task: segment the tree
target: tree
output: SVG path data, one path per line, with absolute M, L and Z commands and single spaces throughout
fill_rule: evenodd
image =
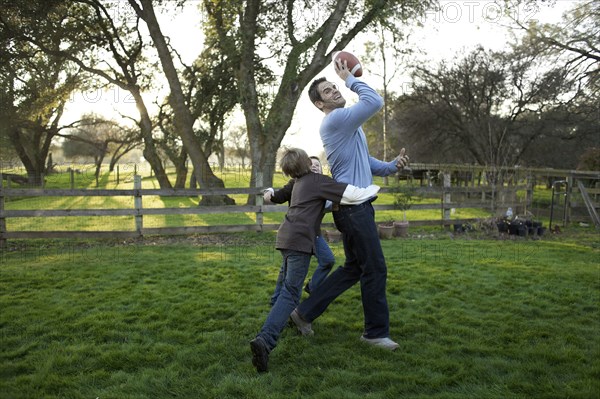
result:
M 173 122 L 194 167 L 194 175 L 202 188 L 224 188 L 224 183 L 213 172 L 209 164 L 207 156 L 200 146 L 195 136 L 193 127 L 194 119 L 184 93 L 182 84 L 166 39 L 161 30 L 155 12 L 152 0 L 127 0 L 137 15 L 146 23 L 150 36 L 157 51 L 164 74 L 168 82 L 170 90 L 169 102 L 173 111 Z M 203 196 L 200 205 L 235 204 L 234 200 L 226 196 L 220 195 Z
M 585 104 L 581 99 L 567 106 L 562 105 L 535 116 L 534 123 L 542 123 L 546 126 L 533 141 L 531 145 L 522 154 L 523 164 L 528 166 L 551 167 L 561 169 L 574 169 L 580 167 L 580 162 L 584 152 L 591 147 L 600 147 L 599 123 L 596 116 L 587 109 L 593 105 Z
M 376 41 L 367 41 L 365 45 L 367 59 L 371 65 L 381 65 L 380 69 L 370 71 L 372 74 L 381 78 L 382 88 L 382 95 L 384 102 L 383 113 L 380 118 L 371 118 L 367 123 L 371 122 L 374 125 L 378 126 L 381 134 L 377 135 L 370 135 L 369 147 L 371 154 L 377 155 L 382 160 L 387 161 L 389 156 L 389 145 L 388 141 L 389 121 L 389 106 L 392 95 L 389 89 L 390 85 L 397 76 L 398 72 L 402 70 L 401 66 L 404 62 L 404 56 L 412 51 L 400 46 L 404 33 L 392 26 L 388 29 L 387 25 L 377 24 L 374 26 Z
M 446 160 L 474 163 L 498 167 L 522 163 L 522 154 L 543 134 L 565 135 L 565 129 L 550 130 L 559 123 L 563 126 L 569 122 L 558 119 L 561 100 L 570 94 L 570 87 L 565 79 L 566 71 L 560 66 L 542 68 L 543 60 L 521 48 L 510 52 L 491 52 L 479 47 L 462 59 L 458 59 L 452 64 L 444 60 L 434 72 L 418 65 L 414 70 L 414 92 L 402 98 L 402 104 L 397 109 L 397 117 L 400 121 L 402 130 L 409 134 L 412 144 L 421 144 L 421 155 L 426 156 L 434 148 L 446 155 Z
M 239 127 L 229 132 L 228 141 L 230 145 L 229 149 L 231 154 L 237 159 L 241 159 L 241 166 L 244 170 L 246 166 L 246 158 L 248 158 L 250 154 L 250 150 L 248 138 L 246 133 L 243 128 Z
M 174 188 L 184 188 L 188 172 L 187 162 L 188 154 L 183 146 L 179 137 L 176 132 L 173 122 L 172 110 L 168 105 L 168 101 L 159 106 L 159 111 L 155 122 L 159 129 L 161 134 L 155 137 L 155 142 L 159 149 L 162 151 L 175 167 L 176 177 Z
M 197 142 L 207 158 L 213 153 L 217 153 L 222 168 L 224 164 L 224 142 L 223 135 L 224 125 L 227 117 L 237 103 L 237 89 L 234 78 L 230 72 L 233 68 L 232 61 L 215 50 L 215 37 L 209 36 L 205 38 L 206 47 L 198 58 L 190 67 L 180 61 L 184 68 L 182 74 L 182 83 L 185 100 L 189 106 L 194 122 L 193 129 Z M 183 187 L 187 173 L 187 152 L 175 128 L 173 110 L 167 98 L 160 108 L 157 123 L 162 133 L 162 137 L 157 142 L 175 166 L 177 175 L 175 187 Z M 194 185 L 197 179 L 193 178 Z
M 0 40 L 3 51 L 0 56 L 0 88 L 3 94 L 0 98 L 0 116 L 3 122 L 0 131 L 4 147 L 9 145 L 27 170 L 29 184 L 41 185 L 43 175 L 51 171 L 47 161 L 53 139 L 65 128 L 61 123 L 65 105 L 73 91 L 80 87 L 82 80 L 81 71 L 68 62 L 65 57 L 40 53 L 34 46 L 22 41 L 13 28 L 23 26 L 23 30 L 31 29 L 26 25 L 29 20 L 43 17 L 44 9 L 37 9 L 27 4 L 14 11 L 14 4 L 5 4 L 3 0 L 0 15 Z M 61 43 L 58 34 L 47 34 L 47 46 L 57 50 Z M 39 21 L 40 29 L 45 29 L 45 22 Z
M 330 63 L 332 52 L 343 49 L 362 31 L 376 21 L 394 21 L 398 24 L 422 13 L 432 5 L 433 1 L 395 1 L 377 0 L 366 2 L 351 2 L 347 0 L 330 0 L 321 2 L 260 0 L 234 1 L 229 0 L 213 0 L 203 2 L 208 15 L 209 28 L 218 33 L 220 51 L 235 61 L 238 67 L 234 71 L 249 138 L 252 164 L 251 185 L 256 184 L 257 171 L 263 172 L 265 186 L 272 183 L 277 151 L 286 132 L 290 125 L 295 107 L 303 90 L 318 73 Z M 261 86 L 257 81 L 258 67 L 266 68 L 267 61 L 276 61 L 281 71 L 278 82 L 267 87 Z M 254 201 L 251 195 L 249 202 Z
M 582 170 L 591 170 L 596 171 L 600 170 L 600 148 L 597 147 L 593 148 L 588 148 L 581 156 L 578 164 L 577 169 Z
M 512 18 L 512 22 L 526 32 L 525 42 L 528 47 L 535 48 L 538 53 L 543 53 L 550 56 L 559 56 L 568 68 L 571 75 L 579 79 L 591 77 L 597 81 L 600 70 L 600 0 L 590 0 L 574 3 L 573 7 L 563 15 L 561 24 L 539 24 L 535 19 L 526 24 L 516 18 Z
M 598 107 L 600 99 L 600 1 L 594 0 L 574 3 L 573 7 L 564 14 L 560 24 L 539 24 L 536 20 L 526 24 L 514 18 L 512 23 L 521 28 L 525 34 L 521 41 L 516 47 L 545 60 L 546 64 L 562 66 L 564 83 L 569 89 L 568 94 L 556 99 L 556 109 L 542 115 L 540 119 L 549 119 L 550 131 L 562 130 L 563 134 L 557 138 L 542 134 L 527 154 L 548 166 L 568 168 L 576 168 L 577 158 L 585 148 L 600 146 Z
M 61 134 L 60 136 L 66 139 L 62 145 L 64 156 L 68 158 L 85 157 L 93 157 L 95 166 L 95 177 L 98 178 L 100 173 L 101 167 L 106 156 L 112 154 L 109 166 L 109 171 L 113 171 L 117 161 L 127 153 L 140 145 L 141 141 L 139 131 L 119 125 L 113 121 L 107 120 L 95 114 L 89 114 L 83 116 L 77 128 L 71 129 L 73 131 L 68 134 Z
M 234 60 L 218 51 L 218 36 L 207 30 L 205 37 L 205 48 L 198 59 L 194 63 L 191 68 L 186 68 L 184 75 L 184 81 L 190 97 L 190 107 L 193 117 L 202 128 L 200 137 L 203 144 L 203 150 L 208 157 L 212 153 L 216 152 L 219 159 L 219 163 L 222 169 L 225 162 L 224 131 L 226 119 L 238 103 L 238 95 L 239 91 L 234 77 L 231 72 L 235 67 Z
M 16 42 L 26 44 L 50 57 L 57 57 L 69 61 L 88 73 L 102 78 L 106 82 L 130 93 L 135 101 L 140 114 L 140 125 L 144 143 L 144 156 L 153 169 L 161 187 L 170 188 L 171 186 L 161 161 L 157 155 L 152 136 L 153 129 L 148 111 L 142 96 L 142 91 L 149 86 L 151 73 L 139 69 L 146 65 L 143 53 L 144 44 L 137 25 L 131 27 L 124 22 L 118 25 L 113 18 L 116 14 L 109 7 L 117 7 L 109 2 L 106 7 L 101 0 L 80 0 L 76 1 L 52 0 L 47 2 L 6 2 L 5 12 L 2 16 L 2 26 L 5 31 L 10 33 Z M 8 16 L 19 15 L 19 21 Z

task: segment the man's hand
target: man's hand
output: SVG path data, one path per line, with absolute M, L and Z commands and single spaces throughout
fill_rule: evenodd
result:
M 340 78 L 345 82 L 348 77 L 352 75 L 348 68 L 347 63 L 348 62 L 344 60 L 342 63 L 341 59 L 336 59 L 335 62 L 335 71 Z
M 405 168 L 409 165 L 409 156 L 404 153 L 406 152 L 405 148 L 402 148 L 399 155 L 395 158 L 396 166 L 397 167 L 399 171 Z

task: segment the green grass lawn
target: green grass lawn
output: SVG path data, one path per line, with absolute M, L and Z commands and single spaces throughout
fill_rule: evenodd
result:
M 248 342 L 259 331 L 268 311 L 281 256 L 273 248 L 273 233 L 186 237 L 171 241 L 168 237 L 129 245 L 99 241 L 16 241 L 0 255 L 0 398 L 9 398 L 317 398 L 597 398 L 600 391 L 600 240 L 592 229 L 569 229 L 565 234 L 536 240 L 500 240 L 470 239 L 469 234 L 453 240 L 443 232 L 427 240 L 411 239 L 382 241 L 388 265 L 388 294 L 392 337 L 400 343 L 400 349 L 392 353 L 360 343 L 363 321 L 359 287 L 353 287 L 332 304 L 322 317 L 313 322 L 315 337 L 298 337 L 292 328 L 286 329 L 270 359 L 270 373 L 258 375 L 253 367 Z M 331 244 L 339 262 L 343 261 L 342 244 Z

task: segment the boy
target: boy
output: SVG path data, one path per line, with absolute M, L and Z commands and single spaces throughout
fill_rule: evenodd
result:
M 322 235 L 318 227 L 314 245 L 314 254 L 317 259 L 318 265 L 311 278 L 303 289 L 309 294 L 325 279 L 331 270 L 335 263 L 335 256 Z M 284 187 L 276 191 L 271 188 L 265 189 L 264 196 L 265 203 L 273 203 L 280 204 L 290 201 L 293 187 L 296 179 L 291 179 Z M 274 293 L 271 298 L 271 306 L 273 306 L 281 290 L 284 274 L 283 276 L 284 265 L 282 264 Z M 322 175 L 323 171 L 319 157 L 314 156 L 309 156 L 312 164 L 311 171 Z M 326 205 L 326 209 L 331 209 L 331 201 L 327 201 Z M 317 221 L 319 227 L 322 221 Z

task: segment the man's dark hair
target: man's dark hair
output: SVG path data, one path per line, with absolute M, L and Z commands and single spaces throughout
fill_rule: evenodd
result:
M 322 97 L 318 91 L 318 87 L 320 83 L 327 81 L 328 80 L 324 77 L 320 77 L 322 78 L 315 79 L 311 84 L 309 88 L 308 94 L 310 99 L 313 104 L 317 101 L 322 101 Z
M 284 174 L 290 177 L 294 178 L 298 178 L 303 176 L 311 172 L 311 166 L 312 164 L 307 154 L 304 150 L 297 148 L 291 148 L 286 151 L 283 156 L 280 162 L 281 167 Z

